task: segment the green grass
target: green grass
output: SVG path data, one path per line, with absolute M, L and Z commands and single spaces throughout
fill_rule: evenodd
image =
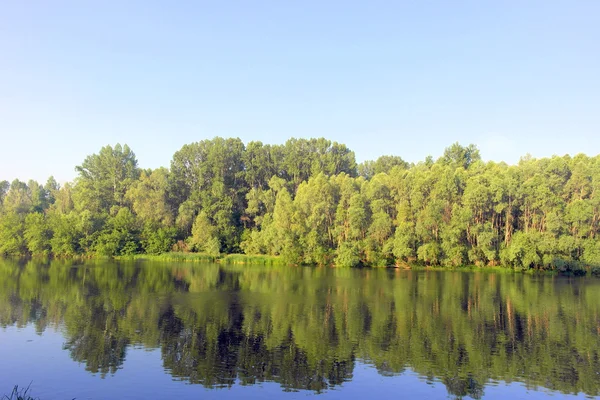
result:
M 510 266 L 502 265 L 485 266 L 469 265 L 450 266 L 438 265 L 425 265 L 417 263 L 403 263 L 397 266 L 397 267 L 401 269 L 439 271 L 468 271 L 491 272 L 498 273 L 538 275 L 553 275 L 566 274 L 556 269 L 538 269 L 534 268 L 528 269 L 515 268 Z
M 120 260 L 140 260 L 155 261 L 198 262 L 215 262 L 219 259 L 214 256 L 206 254 L 198 253 L 169 252 L 168 252 L 157 255 L 147 254 L 139 254 L 128 256 L 118 256 L 113 259 Z
M 267 265 L 271 266 L 278 265 L 287 265 L 282 259 L 281 257 L 264 255 L 256 255 L 234 254 L 229 254 L 220 259 L 220 262 L 227 264 L 242 264 L 263 265 Z
M 169 252 L 158 255 L 140 254 L 125 256 L 113 257 L 117 260 L 136 260 L 155 261 L 178 262 L 187 262 L 210 263 L 216 262 L 226 264 L 235 264 L 272 265 L 287 265 L 281 258 L 276 256 L 258 255 L 230 254 L 218 256 L 219 257 L 206 254 L 198 253 Z

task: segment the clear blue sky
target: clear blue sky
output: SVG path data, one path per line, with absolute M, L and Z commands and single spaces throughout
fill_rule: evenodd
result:
M 600 0 L 537 1 L 338 1 L 328 0 L 278 1 L 69 1 L 5 1 L 0 7 L 0 180 L 18 178 L 44 181 L 51 173 L 61 182 L 75 178 L 74 166 L 106 144 L 127 143 L 134 150 L 142 167 L 168 166 L 173 153 L 184 144 L 218 136 L 282 143 L 290 137 L 324 137 L 347 144 L 361 161 L 392 153 L 414 162 L 430 154 L 436 157 L 453 141 L 478 144 L 484 158 L 514 163 L 527 152 L 536 157 L 583 152 L 592 155 L 600 153 Z

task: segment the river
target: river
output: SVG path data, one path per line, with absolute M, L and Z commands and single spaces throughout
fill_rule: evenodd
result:
M 298 267 L 233 266 L 214 264 L 97 261 L 82 263 L 55 261 L 43 263 L 0 260 L 0 395 L 9 393 L 14 385 L 31 386 L 32 395 L 41 399 L 258 398 L 391 398 L 464 398 L 485 399 L 588 398 L 600 395 L 600 278 L 586 277 L 531 276 L 518 273 Z

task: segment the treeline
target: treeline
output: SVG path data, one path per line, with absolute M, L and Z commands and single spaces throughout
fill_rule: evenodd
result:
M 235 253 L 279 255 L 291 264 L 311 264 L 349 266 L 380 266 L 416 262 L 431 265 L 501 265 L 524 269 L 534 268 L 576 270 L 581 266 L 600 264 L 600 158 L 583 155 L 536 159 L 523 157 L 518 165 L 482 161 L 477 147 L 452 144 L 437 161 L 431 157 L 412 165 L 397 156 L 386 156 L 357 165 L 353 152 L 344 145 L 324 139 L 291 139 L 282 145 L 267 145 L 257 141 L 245 144 L 239 139 L 214 138 L 183 146 L 174 155 L 169 169 L 142 170 L 129 146 L 106 146 L 76 167 L 78 178 L 60 187 L 52 177 L 44 186 L 34 181 L 0 182 L 0 255 L 49 255 L 53 256 L 155 254 L 171 251 L 201 252 L 210 254 Z

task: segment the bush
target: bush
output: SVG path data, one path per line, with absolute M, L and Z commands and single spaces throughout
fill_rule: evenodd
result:
M 343 242 L 336 251 L 337 255 L 335 259 L 335 265 L 342 267 L 354 267 L 359 265 L 361 260 L 360 260 L 358 248 L 354 243 Z
M 151 227 L 147 227 L 144 231 L 142 235 L 143 236 L 142 243 L 145 253 L 150 254 L 160 254 L 169 252 L 175 243 L 177 232 L 176 228 L 164 228 L 152 229 Z
M 573 260 L 555 259 L 553 263 L 554 269 L 558 270 L 562 274 L 572 275 L 577 276 L 584 276 L 587 272 L 583 266 L 578 262 Z
M 441 256 L 441 249 L 438 243 L 426 243 L 418 248 L 417 254 L 419 259 L 428 265 L 439 265 Z

